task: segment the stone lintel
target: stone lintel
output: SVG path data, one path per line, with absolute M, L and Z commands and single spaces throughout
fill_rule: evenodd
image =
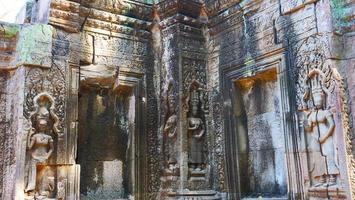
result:
M 282 14 L 283 14 L 287 15 L 295 12 L 305 7 L 306 5 L 314 3 L 320 0 L 299 0 L 293 1 L 285 0 L 281 0 L 281 10 Z
M 119 93 L 130 93 L 133 89 L 138 83 L 141 78 L 142 78 L 144 74 L 141 70 L 137 69 L 130 68 L 126 67 L 120 67 L 118 71 L 118 74 L 114 84 L 113 89 L 114 90 Z

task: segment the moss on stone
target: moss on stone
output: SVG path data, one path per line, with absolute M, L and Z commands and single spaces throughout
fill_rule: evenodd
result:
M 1 30 L 0 35 L 3 35 L 3 37 L 9 37 L 7 38 L 15 37 L 19 31 L 20 29 L 20 25 L 16 24 L 0 23 Z
M 19 37 L 17 49 L 18 55 L 18 64 L 36 65 L 37 66 L 50 67 L 51 56 L 52 44 L 52 34 L 53 30 L 52 26 L 48 25 L 38 24 L 23 26 L 20 32 Z
M 343 1 L 345 0 L 331 0 L 330 3 L 331 3 L 333 19 L 334 19 L 334 24 L 335 28 L 341 31 L 345 29 L 354 25 L 354 21 L 348 20 L 349 16 L 353 15 L 352 10 L 350 7 L 347 7 L 345 2 Z

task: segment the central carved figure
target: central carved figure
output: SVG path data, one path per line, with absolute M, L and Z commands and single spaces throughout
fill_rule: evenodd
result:
M 58 117 L 53 113 L 54 105 L 54 101 L 51 96 L 45 93 L 41 93 L 34 98 L 34 102 L 36 110 L 32 113 L 30 117 L 32 125 L 30 132 L 28 136 L 28 144 L 27 146 L 29 154 L 29 160 L 27 164 L 27 176 L 26 187 L 25 192 L 30 196 L 34 195 L 38 198 L 44 197 L 48 197 L 50 192 L 48 188 L 44 190 L 40 189 L 36 194 L 36 189 L 43 187 L 36 186 L 37 174 L 37 165 L 42 164 L 46 164 L 53 153 L 54 149 L 54 140 L 52 136 L 52 132 L 56 133 L 58 132 L 57 125 L 58 121 Z
M 174 96 L 172 95 L 168 97 L 168 104 L 170 116 L 166 122 L 166 123 L 164 127 L 164 133 L 167 139 L 167 145 L 168 151 L 167 160 L 168 168 L 165 170 L 169 173 L 175 173 L 178 167 L 177 164 L 178 149 L 176 144 L 177 136 L 177 125 L 178 119 L 176 113 Z
M 193 90 L 191 93 L 190 110 L 191 115 L 188 119 L 188 132 L 190 144 L 189 145 L 189 159 L 190 169 L 194 172 L 198 172 L 203 170 L 204 158 L 204 140 L 205 128 L 203 120 L 198 116 L 200 103 L 199 96 L 199 94 L 197 90 Z
M 329 92 L 327 90 L 323 82 L 322 71 L 315 69 L 308 74 L 307 82 L 309 86 L 305 94 L 304 99 L 307 101 L 313 102 L 313 109 L 307 113 L 307 118 L 305 122 L 305 131 L 310 134 L 311 138 L 307 145 L 311 160 L 310 172 L 312 175 L 313 183 L 313 187 L 328 186 L 332 186 L 338 184 L 336 179 L 339 172 L 339 170 L 336 163 L 333 137 L 335 128 L 335 124 L 332 112 L 326 108 L 326 98 Z

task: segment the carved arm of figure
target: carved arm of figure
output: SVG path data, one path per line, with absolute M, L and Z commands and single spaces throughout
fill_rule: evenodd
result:
M 189 126 L 191 125 L 189 122 L 189 125 L 188 130 L 192 130 L 190 131 L 197 130 L 199 128 L 199 124 L 197 123 L 193 123 L 193 126 Z
M 327 133 L 321 138 L 320 139 L 320 143 L 323 144 L 329 137 L 333 135 L 335 127 L 335 123 L 334 121 L 333 114 L 328 111 L 326 113 L 327 116 L 326 117 L 329 127 Z
M 193 136 L 196 138 L 200 138 L 204 135 L 205 131 L 205 128 L 202 120 L 200 119 L 198 124 L 200 125 L 197 127 L 201 127 L 201 129 L 199 133 L 199 134 Z
M 51 137 L 49 140 L 49 150 L 46 157 L 47 161 L 52 154 L 54 150 L 54 147 L 53 140 Z
M 176 134 L 176 130 L 171 131 L 171 129 L 175 129 L 175 124 L 174 122 L 170 122 L 170 120 L 169 118 L 164 128 L 164 133 L 170 138 L 176 137 L 175 136 Z
M 28 147 L 28 149 L 32 149 L 36 142 L 35 141 L 35 140 L 33 136 L 35 135 L 32 135 L 29 142 Z M 30 133 L 31 135 L 31 132 Z
M 303 123 L 305 131 L 308 132 L 312 132 L 313 128 L 311 120 L 309 120 L 310 112 L 305 114 Z
M 168 137 L 171 138 L 175 137 L 176 135 L 176 128 L 172 127 L 170 128 L 175 130 L 173 131 L 169 131 L 168 133 Z
M 165 125 L 164 129 L 164 133 L 167 134 L 169 133 L 169 131 L 172 127 L 172 126 L 168 121 Z

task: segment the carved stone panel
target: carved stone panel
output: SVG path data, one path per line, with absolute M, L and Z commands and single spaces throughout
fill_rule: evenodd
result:
M 206 62 L 202 60 L 199 60 L 184 58 L 182 64 L 183 78 L 183 92 L 184 96 L 182 98 L 183 102 L 183 112 L 184 112 L 183 116 L 186 117 L 186 126 L 184 131 L 185 137 L 183 140 L 183 151 L 186 151 L 186 163 L 188 167 L 187 179 L 188 183 L 188 188 L 191 190 L 204 190 L 209 189 L 208 185 L 209 179 L 209 174 L 212 166 L 209 161 L 209 155 L 211 154 L 210 147 L 211 143 L 207 139 L 210 134 L 207 129 L 207 118 L 209 110 L 209 94 L 206 85 Z
M 205 141 L 206 127 L 204 118 L 205 110 L 203 110 L 204 106 L 204 92 L 205 86 L 200 84 L 197 80 L 193 80 L 188 91 L 189 92 L 187 101 L 189 106 L 189 112 L 187 120 L 188 147 L 189 150 L 188 159 L 190 175 L 191 177 L 200 175 L 204 176 L 206 167 L 206 152 Z
M 179 162 L 179 153 L 178 130 L 178 118 L 176 106 L 176 97 L 174 96 L 174 92 L 173 83 L 171 83 L 169 89 L 168 87 L 167 96 L 165 102 L 167 105 L 167 119 L 164 126 L 163 131 L 164 155 L 165 175 L 170 176 L 179 176 L 180 174 L 179 167 L 180 169 Z
M 38 193 L 36 199 L 43 199 L 49 200 L 47 199 L 66 200 L 75 200 L 79 199 L 78 192 L 79 187 L 80 165 L 64 165 L 48 164 L 44 165 L 42 164 L 38 164 L 36 170 L 37 175 L 36 182 Z
M 161 83 L 156 85 L 158 86 L 160 95 L 160 109 L 161 122 L 159 134 L 159 145 L 163 146 L 161 161 L 162 168 L 161 189 L 162 193 L 160 198 L 167 198 L 167 194 L 177 190 L 181 184 L 183 157 L 181 150 L 181 142 L 182 134 L 180 125 L 181 115 L 180 116 L 181 108 L 179 89 L 180 84 L 179 79 L 179 65 L 177 53 L 175 51 L 177 48 L 177 41 L 178 36 L 170 33 L 177 29 L 177 26 L 173 26 L 165 29 L 160 32 L 157 30 L 154 31 L 154 54 L 156 59 L 155 64 L 158 69 L 161 67 L 159 71 L 161 79 Z M 158 20 L 157 15 L 154 20 Z
M 55 158 L 58 163 L 66 163 L 66 151 L 65 146 L 66 140 L 65 129 L 66 97 L 66 84 L 65 69 L 66 65 L 56 63 L 53 68 L 49 69 L 45 69 L 35 68 L 29 69 L 27 73 L 26 80 L 27 88 L 25 92 L 26 100 L 24 111 L 24 115 L 29 119 L 31 111 L 35 109 L 35 102 L 33 102 L 33 98 L 41 92 L 45 92 L 52 96 L 55 101 L 56 106 L 53 108 L 55 112 L 58 117 L 58 122 L 57 127 L 58 131 L 58 135 L 63 135 L 63 137 L 59 138 Z
M 44 198 L 48 198 L 51 196 L 47 193 L 42 193 L 38 188 L 40 187 L 35 183 L 38 177 L 37 170 L 37 166 L 40 164 L 44 164 L 55 163 L 55 159 L 53 159 L 53 154 L 55 154 L 56 147 L 58 139 L 63 136 L 58 134 L 60 134 L 58 127 L 59 120 L 54 110 L 55 108 L 55 102 L 52 96 L 46 93 L 40 93 L 33 99 L 34 105 L 35 110 L 30 114 L 30 122 L 31 126 L 28 133 L 27 138 L 27 160 L 26 164 L 25 191 L 28 197 Z
M 350 191 L 351 185 L 348 178 L 352 173 L 353 167 L 352 163 L 353 159 L 349 150 L 351 143 L 348 139 L 349 138 L 348 115 L 344 110 L 346 110 L 344 91 L 342 79 L 330 60 L 326 60 L 326 54 L 324 49 L 327 45 L 317 35 L 304 40 L 299 47 L 296 58 L 296 66 L 298 71 L 297 88 L 297 106 L 301 117 L 300 121 L 301 131 L 304 135 L 307 155 L 307 171 L 310 176 L 304 178 L 308 185 L 308 196 L 312 199 L 349 199 L 351 195 Z

